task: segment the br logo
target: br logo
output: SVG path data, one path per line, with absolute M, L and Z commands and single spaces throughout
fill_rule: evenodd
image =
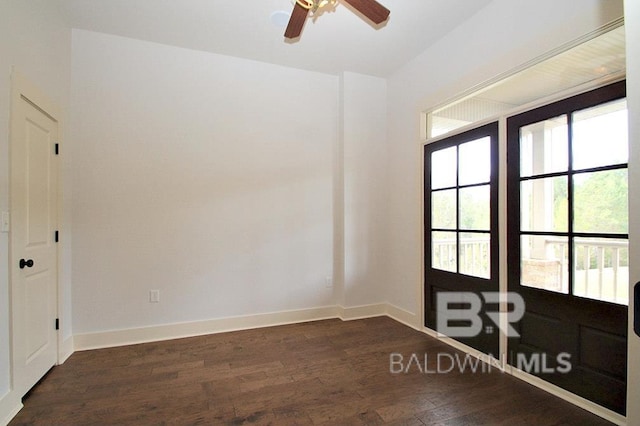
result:
M 493 322 L 498 329 L 508 337 L 519 337 L 519 333 L 510 325 L 516 323 L 522 318 L 525 312 L 525 301 L 519 294 L 512 292 L 503 293 L 495 292 L 482 292 L 481 296 L 470 292 L 442 292 L 437 295 L 437 332 L 450 337 L 460 337 L 464 338 L 478 336 L 483 331 L 483 323 L 480 314 L 483 304 L 495 304 L 508 308 L 503 313 L 506 321 L 501 321 L 501 312 L 498 310 L 485 313 Z

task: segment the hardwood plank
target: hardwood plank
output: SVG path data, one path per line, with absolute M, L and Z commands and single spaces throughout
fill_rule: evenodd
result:
M 573 424 L 606 425 L 606 421 L 497 370 L 481 373 L 452 371 L 448 374 L 427 374 L 413 367 L 407 374 L 391 374 L 389 368 L 390 353 L 401 353 L 407 361 L 412 353 L 434 355 L 428 361 L 428 368 L 435 368 L 436 353 L 463 355 L 441 342 L 385 317 L 346 322 L 331 320 L 197 337 L 125 347 L 74 353 L 65 364 L 54 368 L 24 399 L 24 408 L 9 425 L 163 424 L 172 425 L 198 424 L 349 425 L 365 424 L 424 425 L 505 424 L 532 425 Z

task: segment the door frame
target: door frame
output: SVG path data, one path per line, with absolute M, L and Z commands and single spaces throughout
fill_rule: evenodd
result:
M 627 59 L 627 99 L 629 114 L 629 145 L 630 149 L 629 164 L 629 193 L 635 193 L 640 187 L 640 120 L 637 116 L 640 112 L 640 53 L 640 43 L 637 38 L 640 34 L 640 4 L 635 0 L 624 0 Z M 636 403 L 640 394 L 640 368 L 635 361 L 640 355 L 640 337 L 636 336 L 633 329 L 634 313 L 639 308 L 634 306 L 633 298 L 631 297 L 629 314 L 628 350 L 627 393 L 627 424 L 632 425 L 640 423 L 640 406 Z M 630 297 L 633 293 L 634 284 L 640 279 L 640 262 L 632 262 L 631 259 L 638 259 L 640 252 L 640 222 L 630 220 L 629 234 L 630 277 L 629 287 Z M 629 202 L 630 218 L 636 218 L 640 212 L 640 201 L 635 197 L 630 197 Z
M 9 124 L 9 205 L 10 218 L 15 214 L 14 207 L 11 202 L 11 198 L 13 182 L 11 177 L 13 145 L 17 143 L 11 130 L 16 116 L 15 112 L 23 97 L 56 122 L 58 126 L 58 143 L 62 146 L 63 134 L 63 114 L 61 110 L 45 93 L 12 66 L 11 81 L 11 98 Z M 14 350 L 13 339 L 14 335 L 13 300 L 13 287 L 15 280 L 11 266 L 16 259 L 12 252 L 13 242 L 12 244 L 13 235 L 10 226 L 8 251 L 9 281 L 9 339 L 10 369 L 9 373 L 10 383 L 10 392 L 15 392 L 14 361 Z M 56 300 L 56 317 L 60 319 L 64 298 L 60 284 L 62 268 L 61 262 L 62 242 L 55 244 L 56 256 L 55 266 L 56 270 L 55 294 Z M 61 236 L 62 234 L 62 187 L 60 165 L 56 169 L 57 179 L 56 196 L 57 222 L 55 226 Z M 62 324 L 56 331 L 56 365 L 60 364 L 64 359 L 63 349 Z M 23 395 L 15 395 L 19 400 Z

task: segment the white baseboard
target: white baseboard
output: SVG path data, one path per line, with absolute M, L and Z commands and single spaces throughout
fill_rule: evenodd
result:
M 338 310 L 335 306 L 243 316 L 233 317 L 191 322 L 110 331 L 94 333 L 80 334 L 74 336 L 74 346 L 77 351 L 96 349 L 183 338 L 209 334 L 267 327 L 281 325 L 298 323 L 335 318 L 339 317 Z
M 564 389 L 550 383 L 538 377 L 512 367 L 508 366 L 505 371 L 513 376 L 571 403 L 602 418 L 615 424 L 621 426 L 627 426 L 626 417 L 599 405 L 591 401 L 570 392 Z
M 383 316 L 386 314 L 386 304 L 377 304 L 365 305 L 350 307 L 337 306 L 337 313 L 338 317 L 344 321 L 348 321 L 374 317 Z
M 75 350 L 74 343 L 74 338 L 75 337 L 71 336 L 65 340 L 61 341 L 59 348 L 58 357 L 58 364 L 62 364 L 72 355 Z
M 9 391 L 9 392 L 0 398 L 0 426 L 6 426 L 15 416 L 18 412 L 22 409 L 23 405 L 20 398 L 13 391 Z
M 410 312 L 391 304 L 386 303 L 386 315 L 398 322 L 399 322 L 409 327 L 419 331 L 421 330 L 420 322 L 418 320 L 415 314 Z
M 386 315 L 413 328 L 414 315 L 397 307 L 385 303 L 351 307 L 335 306 L 243 316 L 223 318 L 210 320 L 145 327 L 75 335 L 65 341 L 60 355 L 61 363 L 76 350 L 79 351 L 129 345 L 233 331 L 337 318 L 346 321 L 382 316 Z
M 536 376 L 506 365 L 502 371 L 524 381 L 529 384 L 547 392 L 619 426 L 623 426 L 627 425 L 625 417 L 619 414 L 564 389 L 550 383 Z M 486 360 L 486 355 L 477 350 L 428 328 L 423 328 L 422 331 L 426 334 L 439 340 L 471 356 Z

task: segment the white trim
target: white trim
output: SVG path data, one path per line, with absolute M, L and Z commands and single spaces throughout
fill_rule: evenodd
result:
M 629 115 L 629 194 L 637 194 L 640 187 L 640 3 L 636 0 L 624 0 L 625 17 L 627 24 L 625 29 L 627 45 L 627 99 Z M 630 425 L 640 425 L 640 406 L 637 402 L 640 398 L 640 366 L 637 361 L 640 356 L 640 339 L 633 331 L 634 318 L 637 314 L 635 302 L 632 297 L 629 312 L 628 346 L 627 365 L 627 420 Z M 634 260 L 630 264 L 629 295 L 633 294 L 634 285 L 640 278 L 640 223 L 637 219 L 640 214 L 640 201 L 637 196 L 629 196 L 629 218 L 634 218 L 629 221 L 629 258 Z
M 420 331 L 420 326 L 416 324 L 418 324 L 418 318 L 416 314 L 410 312 L 391 304 L 387 303 L 386 306 L 386 315 L 392 319 L 400 323 L 416 330 Z
M 6 394 L 0 398 L 0 426 L 6 426 L 16 415 L 23 407 L 21 400 L 21 398 L 17 396 L 15 392 L 11 391 Z
M 550 383 L 540 378 L 507 365 L 505 372 L 534 386 L 575 405 L 600 417 L 617 425 L 623 426 L 627 425 L 626 418 L 619 414 L 601 406 L 593 402 Z
M 348 321 L 361 319 L 377 317 L 386 315 L 386 304 L 382 303 L 383 304 L 377 304 L 365 305 L 350 307 L 337 306 L 337 311 L 338 317 L 344 321 Z
M 344 307 L 339 305 L 316 308 L 223 318 L 209 320 L 116 330 L 92 333 L 78 334 L 66 340 L 60 358 L 62 364 L 74 351 L 80 351 L 113 347 L 152 342 L 234 331 L 267 327 L 337 318 L 346 321 L 383 316 L 387 316 L 403 324 L 415 329 L 415 314 L 386 303 L 348 307 Z
M 71 336 L 65 340 L 62 340 L 59 346 L 58 359 L 58 365 L 62 364 L 73 354 L 75 350 L 74 345 L 74 336 Z
M 425 160 L 425 148 L 426 144 L 423 140 L 418 147 L 418 155 L 420 167 L 415 178 L 419 181 L 418 190 L 418 194 L 415 194 L 420 206 L 419 211 L 420 216 L 416 219 L 420 226 L 421 231 L 419 239 L 420 243 L 419 251 L 421 260 L 419 263 L 419 285 L 416 294 L 418 301 L 418 312 L 419 316 L 415 325 L 420 329 L 424 327 L 426 308 L 425 304 L 426 298 L 425 288 L 426 278 L 426 264 L 425 260 L 426 252 L 425 248 L 426 240 L 424 219 L 425 217 L 425 184 L 424 173 L 426 165 Z
M 498 244 L 499 270 L 498 274 L 499 286 L 499 292 L 505 295 L 508 291 L 508 246 L 507 242 L 508 220 L 508 215 L 507 172 L 508 168 L 507 159 L 508 155 L 507 146 L 507 118 L 501 117 L 498 123 L 498 154 L 499 158 L 498 165 Z M 506 356 L 508 349 L 508 337 L 502 330 L 507 330 L 508 322 L 508 305 L 506 300 L 500 304 L 500 319 L 499 350 L 501 362 L 506 365 L 507 361 Z
M 153 326 L 75 335 L 73 340 L 75 350 L 79 351 L 112 347 L 183 338 L 218 333 L 314 321 L 334 318 L 338 318 L 338 308 L 334 306 L 327 306 L 318 308 L 250 315 L 215 319 L 200 321 Z
M 625 417 L 604 407 L 566 390 L 550 383 L 538 377 L 515 368 L 509 365 L 501 364 L 505 367 L 502 371 L 529 384 L 549 393 L 604 419 L 618 425 L 623 426 L 627 425 Z M 428 328 L 425 328 L 421 331 L 432 337 L 437 339 L 450 346 L 463 352 L 486 362 L 487 355 L 482 352 Z M 496 368 L 496 365 L 491 366 Z
M 446 133 L 432 138 L 419 140 L 423 146 L 449 138 L 487 124 L 512 117 L 531 110 L 597 89 L 626 79 L 626 73 L 617 73 L 574 87 L 537 99 L 525 104 L 517 106 L 497 114 L 469 124 Z
M 475 85 L 439 104 L 424 109 L 424 113 L 427 114 L 456 104 L 474 96 L 479 92 L 489 89 L 491 86 L 499 84 L 503 81 L 556 56 L 606 33 L 622 26 L 625 24 L 624 18 L 621 17 L 576 39 L 572 40 L 505 72 L 499 74 L 490 79 Z M 585 84 L 597 84 L 599 83 L 589 82 Z M 423 135 L 428 136 L 428 129 Z M 607 79 L 612 77 L 604 77 Z

